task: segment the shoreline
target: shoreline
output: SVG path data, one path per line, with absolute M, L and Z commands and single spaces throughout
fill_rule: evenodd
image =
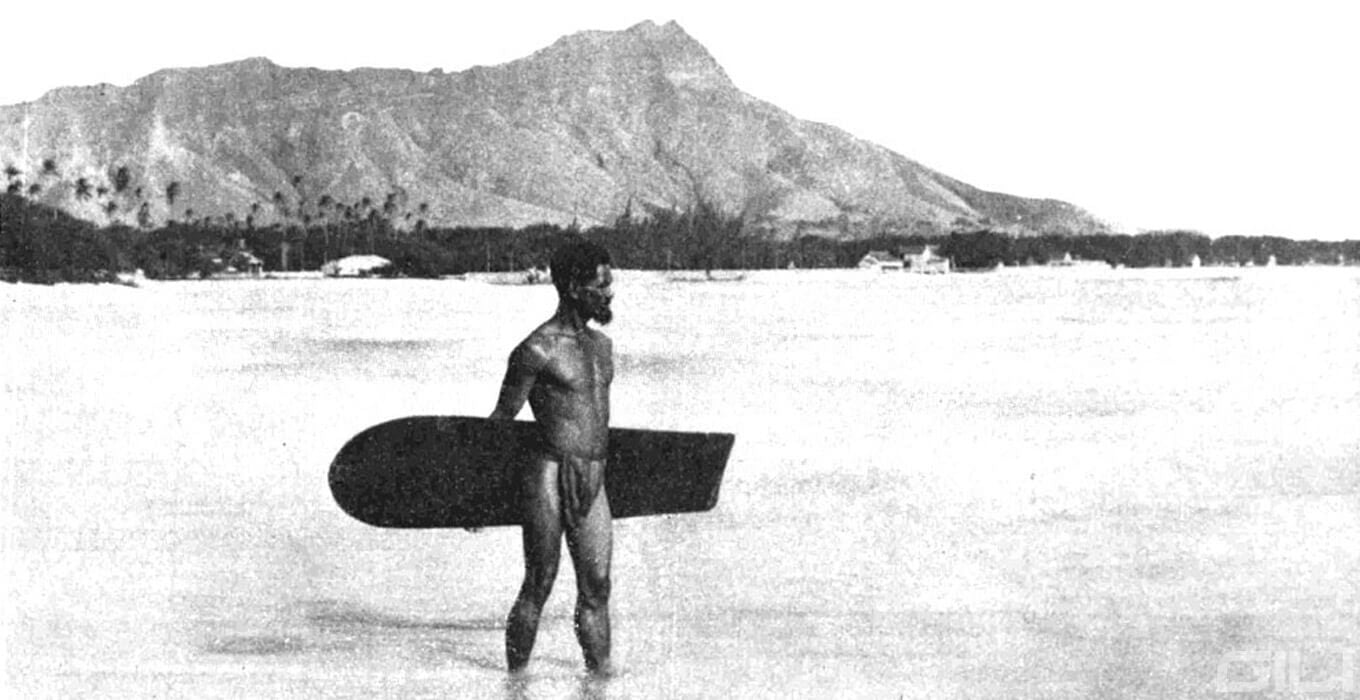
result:
M 866 281 L 912 280 L 920 284 L 943 285 L 950 279 L 990 279 L 1041 278 L 1077 280 L 1190 280 L 1223 281 L 1296 277 L 1307 275 L 1325 276 L 1343 274 L 1360 275 L 1360 265 L 1311 265 L 1307 266 L 1163 268 L 1098 268 L 1033 266 L 978 270 L 956 270 L 947 274 L 915 274 L 908 272 L 880 272 L 849 268 L 750 269 L 713 271 L 711 278 L 703 270 L 658 270 L 619 268 L 614 271 L 625 279 L 653 281 L 657 283 L 716 284 L 758 283 L 779 280 L 796 280 L 860 278 Z M 379 283 L 396 282 L 462 282 L 494 287 L 551 287 L 551 279 L 525 281 L 520 272 L 479 272 L 430 278 L 420 277 L 328 276 L 318 271 L 295 271 L 250 275 L 246 274 L 218 275 L 207 278 L 156 279 L 122 272 L 117 278 L 92 282 L 4 280 L 3 288 L 106 288 L 149 289 L 162 285 L 184 283 L 327 282 L 358 281 Z

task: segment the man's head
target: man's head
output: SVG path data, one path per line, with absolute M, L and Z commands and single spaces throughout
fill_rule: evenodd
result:
M 572 305 L 585 320 L 596 320 L 603 324 L 609 323 L 612 318 L 610 303 L 612 299 L 612 273 L 610 269 L 612 263 L 608 251 L 600 245 L 585 240 L 577 239 L 563 245 L 554 252 L 550 265 L 552 279 L 561 301 Z

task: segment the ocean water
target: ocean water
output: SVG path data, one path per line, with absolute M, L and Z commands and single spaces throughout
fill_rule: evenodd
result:
M 674 283 L 651 273 L 621 272 L 616 283 L 614 422 L 618 426 L 735 432 L 738 437 L 716 511 L 616 522 L 613 653 L 623 673 L 604 683 L 584 678 L 570 623 L 574 589 L 566 562 L 541 628 L 532 675 L 511 683 L 502 670 L 503 620 L 520 581 L 518 531 L 388 531 L 361 525 L 334 507 L 325 482 L 330 458 L 349 436 L 379 421 L 412 413 L 489 414 L 509 349 L 554 307 L 553 289 L 441 281 L 316 280 L 153 283 L 145 288 L 0 285 L 5 387 L 3 410 L 4 686 L 9 697 L 615 697 L 1216 697 L 1240 687 L 1283 694 L 1336 680 L 1333 695 L 1360 691 L 1360 678 L 1342 677 L 1360 642 L 1360 270 L 1276 269 L 1176 271 L 1024 271 L 931 277 L 851 271 L 755 273 L 738 283 Z M 1265 686 L 1248 656 L 1296 660 L 1294 678 L 1267 662 Z

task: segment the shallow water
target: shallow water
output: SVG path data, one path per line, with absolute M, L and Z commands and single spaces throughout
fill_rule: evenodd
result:
M 507 350 L 553 308 L 552 288 L 409 281 L 313 280 L 151 284 L 147 288 L 3 286 L 5 416 L 6 685 L 14 697 L 660 697 L 1217 697 L 1224 660 L 1237 652 L 1305 653 L 1305 678 L 1335 677 L 1336 649 L 1360 649 L 1360 429 L 1360 276 L 1353 268 L 1009 273 L 923 277 L 850 271 L 754 273 L 741 283 L 675 284 L 645 273 L 620 273 L 616 294 L 616 425 L 738 433 L 719 507 L 709 514 L 618 521 L 615 563 L 615 656 L 624 674 L 605 684 L 584 681 L 571 629 L 572 582 L 565 565 L 540 635 L 533 676 L 512 685 L 501 671 L 502 620 L 519 582 L 518 532 L 380 531 L 347 518 L 331 503 L 324 474 L 334 450 L 359 429 L 402 414 L 490 412 Z M 1229 682 L 1253 676 L 1234 665 Z

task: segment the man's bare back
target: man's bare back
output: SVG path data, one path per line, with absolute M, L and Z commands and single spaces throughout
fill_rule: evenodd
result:
M 562 262 L 555 255 L 553 269 L 560 304 L 554 316 L 534 330 L 512 352 L 492 419 L 513 419 L 527 401 L 542 432 L 538 452 L 523 468 L 521 484 L 525 579 L 507 623 L 506 658 L 511 671 L 523 670 L 531 655 L 542 607 L 555 581 L 562 537 L 566 537 L 577 579 L 576 631 L 589 669 L 599 673 L 609 673 L 610 634 L 608 608 L 612 546 L 612 518 L 603 484 L 609 429 L 609 391 L 613 376 L 612 344 L 608 337 L 587 325 L 592 319 L 606 324 L 611 318 L 612 277 L 607 254 L 599 248 L 571 251 Z

